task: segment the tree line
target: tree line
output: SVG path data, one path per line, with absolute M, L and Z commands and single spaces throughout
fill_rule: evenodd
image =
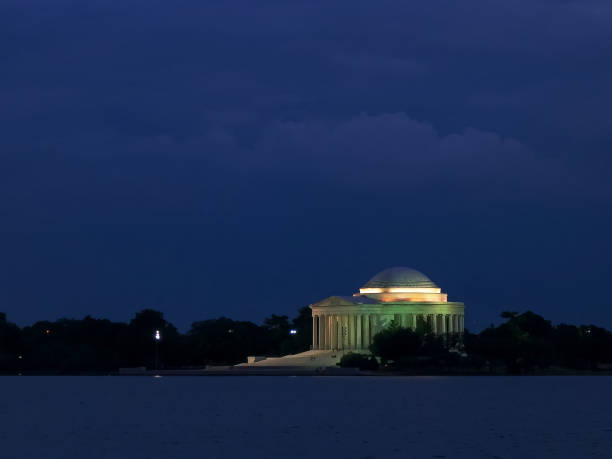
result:
M 238 321 L 224 317 L 194 322 L 186 333 L 181 333 L 158 311 L 144 308 L 127 323 L 91 318 L 42 321 L 21 328 L 8 321 L 4 313 L 0 313 L 0 372 L 8 373 L 35 372 L 55 373 L 112 372 L 122 367 L 146 366 L 153 369 L 157 350 L 160 368 L 184 368 L 208 365 L 229 365 L 245 362 L 248 355 L 277 356 L 301 352 L 310 349 L 312 334 L 311 310 L 304 306 L 294 317 L 271 315 L 260 325 L 247 321 Z M 346 354 L 339 365 L 373 370 L 380 367 L 411 371 L 520 373 L 555 367 L 577 370 L 599 370 L 612 363 L 612 333 L 594 325 L 557 325 L 530 311 L 522 313 L 506 312 L 502 314 L 504 322 L 475 333 L 466 332 L 462 335 L 441 336 L 433 334 L 425 322 L 418 323 L 416 330 L 401 327 L 394 323 L 374 336 L 370 350 L 372 355 Z M 156 345 L 154 334 L 158 329 L 162 340 Z
M 262 325 L 247 321 L 237 321 L 225 317 L 195 322 L 186 333 L 180 333 L 175 326 L 166 320 L 161 312 L 150 309 L 141 310 L 127 323 L 93 318 L 89 316 L 82 319 L 61 319 L 54 321 L 40 321 L 22 328 L 7 321 L 6 314 L 0 312 L 0 372 L 8 373 L 35 372 L 57 373 L 86 372 L 111 372 L 123 367 L 145 366 L 154 369 L 156 352 L 158 352 L 160 368 L 201 367 L 205 365 L 227 365 L 245 362 L 248 355 L 282 355 L 304 351 L 310 348 L 312 324 L 310 309 L 306 307 L 299 310 L 297 316 L 291 319 L 283 315 L 273 315 L 265 319 Z M 156 329 L 160 332 L 160 341 L 156 344 L 154 337 Z

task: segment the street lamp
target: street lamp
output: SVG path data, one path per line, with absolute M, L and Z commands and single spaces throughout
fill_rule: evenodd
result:
M 161 339 L 161 335 L 159 330 L 155 330 L 154 336 L 155 344 L 155 369 L 157 372 L 159 365 L 159 342 Z

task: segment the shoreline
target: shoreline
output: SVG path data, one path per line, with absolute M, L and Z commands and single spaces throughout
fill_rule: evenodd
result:
M 193 369 L 151 370 L 128 372 L 113 371 L 109 372 L 61 372 L 35 371 L 18 373 L 0 372 L 0 376 L 83 376 L 110 376 L 115 377 L 136 376 L 147 377 L 186 376 L 235 376 L 239 377 L 252 376 L 346 376 L 361 377 L 367 376 L 386 377 L 404 377 L 408 376 L 419 377 L 488 377 L 511 376 L 518 377 L 541 376 L 612 376 L 612 371 L 608 370 L 596 371 L 569 371 L 557 370 L 522 373 L 488 372 L 443 372 L 425 371 L 421 372 L 409 371 L 361 371 L 356 368 L 327 367 L 323 368 L 242 368 L 238 369 L 230 367 L 215 369 Z

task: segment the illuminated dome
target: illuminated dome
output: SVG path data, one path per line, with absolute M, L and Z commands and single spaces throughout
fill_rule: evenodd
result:
M 370 289 L 374 288 L 378 289 L 401 288 L 438 288 L 438 286 L 425 275 L 414 269 L 406 267 L 391 267 L 380 272 L 370 279 L 361 289 Z

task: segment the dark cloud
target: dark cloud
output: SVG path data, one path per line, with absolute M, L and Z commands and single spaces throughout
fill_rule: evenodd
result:
M 362 114 L 334 124 L 318 123 L 279 122 L 267 127 L 259 149 L 265 154 L 272 151 L 285 158 L 279 158 L 283 169 L 289 169 L 294 166 L 296 175 L 305 169 L 334 180 L 346 181 L 347 185 L 362 187 L 393 185 L 405 180 L 404 186 L 438 186 L 442 184 L 480 181 L 487 182 L 519 182 L 521 186 L 534 186 L 556 172 L 558 165 L 553 162 L 538 158 L 525 146 L 513 139 L 504 139 L 493 133 L 470 129 L 460 133 L 441 136 L 430 124 L 416 121 L 401 113 L 372 116 Z
M 503 309 L 533 307 L 557 320 L 611 321 L 602 285 L 610 275 L 610 176 L 612 76 L 612 7 L 605 1 L 412 2 L 335 2 L 318 5 L 304 1 L 220 2 L 91 1 L 25 2 L 8 0 L 0 5 L 0 208 L 5 285 L 0 285 L 0 301 L 15 320 L 93 313 L 121 318 L 144 305 L 163 307 L 181 324 L 220 313 L 257 319 L 271 312 L 287 313 L 328 293 L 348 293 L 376 269 L 395 264 L 411 264 L 423 269 L 472 307 L 474 328 L 485 325 Z M 240 274 L 240 289 L 232 279 Z

